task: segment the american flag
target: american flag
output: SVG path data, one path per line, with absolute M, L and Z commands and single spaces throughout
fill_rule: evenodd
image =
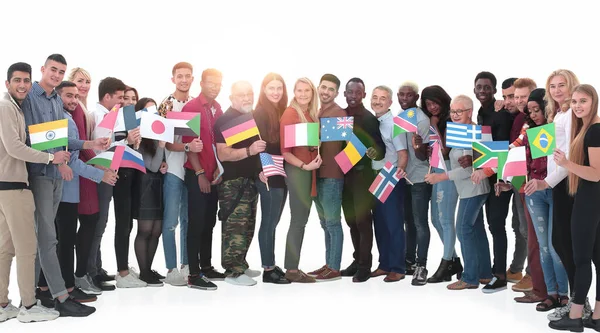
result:
M 337 117 L 337 128 L 340 129 L 352 129 L 353 127 L 353 117 Z
M 432 146 L 437 140 L 437 142 L 441 142 L 441 139 L 436 129 L 432 126 L 430 126 L 429 131 L 429 140 L 430 138 L 429 145 Z
M 286 178 L 286 174 L 284 170 L 283 164 L 284 158 L 280 155 L 273 155 L 266 153 L 260 153 L 260 158 L 263 170 L 265 177 L 280 175 Z

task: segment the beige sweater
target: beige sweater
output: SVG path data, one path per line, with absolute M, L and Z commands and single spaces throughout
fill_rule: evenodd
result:
M 19 106 L 8 93 L 5 93 L 0 102 L 0 182 L 18 182 L 28 184 L 28 175 L 25 162 L 40 163 L 48 163 L 49 157 L 49 153 L 38 151 L 31 148 L 26 145 L 26 127 L 23 112 Z

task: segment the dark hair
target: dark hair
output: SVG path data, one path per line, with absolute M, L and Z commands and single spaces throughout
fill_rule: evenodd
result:
M 207 68 L 209 69 L 206 69 L 202 72 L 201 79 L 203 82 L 209 76 L 216 76 L 220 78 L 222 78 L 222 73 L 216 69 L 212 68 Z
M 177 69 L 180 69 L 185 68 L 190 69 L 193 73 L 193 67 L 190 63 L 186 62 L 180 62 L 176 64 L 175 64 L 172 70 L 172 75 L 174 75 Z
M 336 89 L 339 90 L 341 82 L 340 81 L 338 77 L 332 74 L 328 74 L 330 73 L 323 75 L 320 80 L 320 84 L 323 81 L 328 81 L 333 83 L 336 84 Z M 362 83 L 362 80 L 361 81 Z M 364 86 L 364 83 L 363 84 Z
M 422 90 L 421 94 L 421 98 L 420 107 L 428 117 L 432 116 L 431 112 L 427 109 L 426 100 L 432 101 L 436 103 L 440 106 L 440 112 L 438 126 L 439 133 L 443 138 L 446 128 L 446 124 L 450 117 L 450 110 L 451 98 L 447 92 L 439 85 L 434 85 L 426 87 Z
M 46 59 L 46 63 L 51 60 L 62 64 L 66 66 L 67 64 L 66 59 L 60 54 L 52 54 Z
M 365 89 L 366 89 L 365 85 L 362 79 L 355 77 L 353 78 L 352 78 L 347 82 L 346 86 L 348 86 L 348 84 L 353 83 L 351 82 L 358 83 L 362 84 Z
M 531 101 L 537 102 L 539 106 L 542 111 L 543 115 L 547 123 L 547 116 L 545 110 L 547 102 L 544 98 L 546 91 L 544 88 L 536 88 L 529 94 L 528 102 Z M 525 118 L 524 116 L 525 121 L 529 126 L 531 128 L 538 126 L 536 123 L 531 120 L 529 110 L 526 104 L 524 110 Z
M 119 91 L 125 91 L 126 85 L 120 80 L 116 78 L 112 77 L 108 77 L 100 81 L 98 89 L 99 97 L 100 102 L 106 94 L 112 95 Z
M 30 65 L 26 63 L 22 62 L 12 64 L 8 69 L 7 74 L 7 82 L 11 80 L 13 75 L 15 71 L 25 72 L 29 74 L 31 80 L 32 70 L 32 69 Z
M 139 101 L 139 96 L 137 91 L 134 87 L 128 86 L 127 85 L 124 91 L 124 93 L 128 92 L 129 91 L 133 91 L 135 95 L 136 99 L 136 101 Z
M 76 87 L 76 85 L 74 82 L 68 81 L 62 81 L 55 89 L 58 94 L 61 94 L 63 88 L 72 87 Z
M 518 79 L 516 78 L 508 78 L 502 82 L 502 89 L 507 89 L 513 86 L 515 81 Z
M 279 123 L 282 115 L 286 108 L 288 101 L 287 91 L 285 82 L 282 76 L 276 73 L 268 73 L 262 81 L 258 101 L 255 110 L 260 118 L 263 116 L 260 111 L 264 112 L 264 116 L 266 116 L 265 123 L 266 121 L 268 127 L 265 133 L 262 133 L 262 137 L 266 142 L 274 143 L 279 141 L 280 129 Z M 282 82 L 283 86 L 283 92 L 280 101 L 275 105 L 266 97 L 265 88 L 267 84 L 275 80 Z
M 497 84 L 497 80 L 495 76 L 495 75 L 490 72 L 484 71 L 481 72 L 476 75 L 474 82 L 475 84 L 477 80 L 482 79 L 488 79 L 491 81 L 493 90 L 494 89 L 496 89 Z
M 153 156 L 156 154 L 157 147 L 156 146 L 156 140 L 149 139 L 145 138 L 144 137 L 141 141 L 140 145 L 143 149 L 146 152 Z M 137 103 L 135 105 L 135 111 L 139 111 L 145 108 L 146 104 L 150 102 L 152 102 L 156 105 L 158 105 L 154 99 L 148 97 L 144 97 L 144 98 L 139 99 Z

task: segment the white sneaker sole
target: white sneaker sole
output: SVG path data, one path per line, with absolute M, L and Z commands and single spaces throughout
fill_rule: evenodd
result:
M 193 285 L 187 284 L 188 288 L 195 289 L 203 290 L 208 291 L 213 291 L 217 290 L 217 287 L 204 287 Z
M 253 286 L 257 284 L 257 282 L 255 281 L 246 283 L 238 282 L 237 280 L 229 279 L 226 278 L 225 281 L 227 283 L 238 286 Z
M 57 319 L 60 315 L 50 315 L 38 316 L 24 315 L 22 316 L 17 316 L 17 320 L 20 322 L 24 323 L 39 322 L 49 321 Z
M 505 286 L 503 287 L 492 289 L 482 289 L 482 292 L 486 294 L 490 294 L 505 290 L 508 288 Z

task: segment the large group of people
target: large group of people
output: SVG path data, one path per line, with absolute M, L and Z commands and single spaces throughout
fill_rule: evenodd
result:
M 5 93 L 0 106 L 0 322 L 16 317 L 23 322 L 52 320 L 60 316 L 89 316 L 96 308 L 85 304 L 116 288 L 160 287 L 165 284 L 216 291 L 216 281 L 251 287 L 262 274 L 262 283 L 286 284 L 331 281 L 350 276 L 356 284 L 379 276 L 391 284 L 411 275 L 414 286 L 451 281 L 448 290 L 482 289 L 485 294 L 505 290 L 510 281 L 513 291 L 525 293 L 514 301 L 535 304 L 538 311 L 555 310 L 548 315 L 550 328 L 583 332 L 583 326 L 600 331 L 600 297 L 593 311 L 586 297 L 592 281 L 591 262 L 600 263 L 600 218 L 593 202 L 600 193 L 600 123 L 597 91 L 590 85 L 580 84 L 575 74 L 563 69 L 552 72 L 541 89 L 531 78 L 507 78 L 501 85 L 503 100 L 496 100 L 497 78 L 490 72 L 477 73 L 472 90 L 481 105 L 475 114 L 474 101 L 464 93 L 453 98 L 439 85 L 420 88 L 412 81 L 401 83 L 396 94 L 402 112 L 410 110 L 416 118 L 416 132 L 395 134 L 394 91 L 385 85 L 372 89 L 370 109 L 364 103 L 367 85 L 359 78 L 352 78 L 343 86 L 336 75 L 324 74 L 316 86 L 308 77 L 295 80 L 290 93 L 282 76 L 271 72 L 264 77 L 255 103 L 255 92 L 249 81 L 234 82 L 225 112 L 216 100 L 222 89 L 222 72 L 211 68 L 201 72 L 200 95 L 194 98 L 188 93 L 195 77 L 191 63 L 179 62 L 171 69 L 175 90 L 158 104 L 114 76 L 99 81 L 97 103 L 88 104 L 92 75 L 82 68 L 71 68 L 66 81 L 67 63 L 61 54 L 52 54 L 45 60 L 39 82 L 33 82 L 31 65 L 17 62 L 8 68 Z M 488 125 L 494 141 L 509 141 L 511 148 L 526 147 L 527 181 L 521 186 L 497 176 L 497 168 L 473 168 L 473 154 L 470 148 L 452 148 L 445 145 L 448 123 Z M 169 112 L 200 113 L 200 135 L 175 135 L 173 143 L 142 138 L 140 128 L 106 132 L 98 126 L 112 109 L 134 105 L 136 111 L 155 106 L 160 116 L 169 118 Z M 286 146 L 286 132 L 293 124 L 312 123 L 329 118 L 353 117 L 352 131 L 367 151 L 348 172 L 343 172 L 335 158 L 346 146 L 346 141 L 327 141 L 315 146 Z M 313 200 L 325 238 L 324 266 L 307 273 L 300 269 L 301 250 Z M 28 126 L 64 119 L 68 120 L 68 146 L 43 150 L 32 149 Z M 142 155 L 145 172 L 131 166 L 113 168 L 87 163 L 101 153 L 122 145 Z M 525 130 L 554 122 L 556 148 L 549 157 L 531 158 L 532 141 Z M 114 204 L 116 275 L 104 270 L 101 246 L 112 200 Z M 385 164 L 396 166 L 398 182 L 383 203 L 368 190 Z M 229 145 L 224 127 L 251 114 L 260 134 Z M 287 201 L 291 214 L 282 270 L 275 262 L 275 233 Z M 432 275 L 427 269 L 430 238 L 429 219 L 443 243 L 442 261 Z M 255 233 L 258 204 L 261 211 L 258 235 L 263 272 L 252 270 L 245 258 Z M 264 175 L 260 153 L 283 156 L 285 175 Z M 351 263 L 342 270 L 342 214 L 349 228 L 354 251 Z M 17 260 L 17 277 L 21 300 L 19 308 L 7 298 L 12 257 Z M 222 224 L 221 272 L 212 265 L 213 230 L 218 219 Z M 508 263 L 506 221 L 510 208 L 515 241 L 513 260 Z M 446 168 L 430 167 L 431 141 L 438 141 Z M 164 276 L 152 268 L 161 235 L 166 265 Z M 138 222 L 134 245 L 139 271 L 130 266 L 128 255 L 134 219 Z M 379 254 L 379 263 L 373 271 L 373 234 Z M 342 88 L 347 105 L 345 109 L 334 102 Z M 176 248 L 176 232 L 179 225 L 180 249 Z M 491 256 L 485 221 L 491 234 Z

